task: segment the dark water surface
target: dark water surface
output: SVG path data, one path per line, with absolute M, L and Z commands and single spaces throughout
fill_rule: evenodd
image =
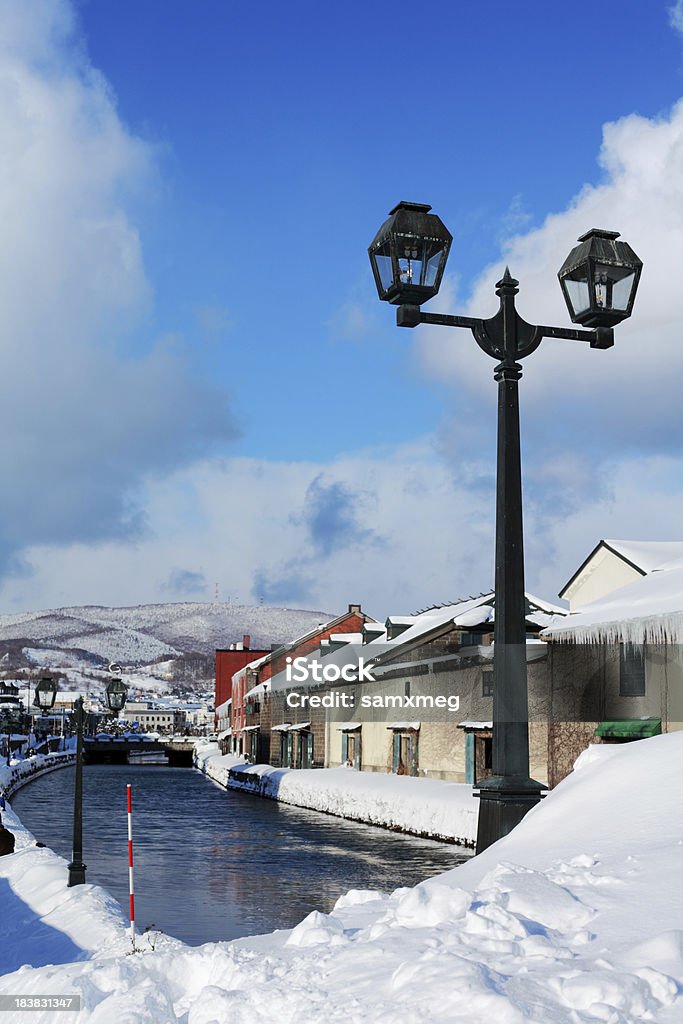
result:
M 225 791 L 194 770 L 170 767 L 95 765 L 84 768 L 84 859 L 87 865 L 87 881 L 105 886 L 128 911 L 126 784 L 132 784 L 136 919 L 139 931 L 150 924 L 193 945 L 294 926 L 313 909 L 329 913 L 337 898 L 351 888 L 371 888 L 389 892 L 444 871 L 467 859 L 469 851 L 447 844 L 414 838 L 241 793 Z M 29 830 L 61 856 L 71 860 L 74 768 L 65 768 L 39 778 L 15 793 L 11 804 Z

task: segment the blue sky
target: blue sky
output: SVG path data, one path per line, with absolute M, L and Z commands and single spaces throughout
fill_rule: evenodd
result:
M 356 445 L 348 430 L 372 443 L 396 443 L 435 428 L 443 399 L 433 387 L 416 382 L 406 355 L 407 339 L 396 334 L 391 311 L 377 307 L 365 249 L 390 207 L 401 198 L 430 202 L 456 235 L 450 269 L 468 286 L 486 264 L 499 256 L 501 240 L 513 230 L 533 227 L 601 173 L 596 163 L 604 123 L 634 110 L 649 116 L 666 110 L 683 85 L 681 43 L 669 27 L 665 4 L 635 2 L 575 3 L 570 6 L 533 3 L 433 4 L 418 14 L 414 3 L 260 3 L 88 0 L 78 5 L 86 47 L 116 93 L 120 116 L 130 129 L 158 146 L 159 194 L 156 204 L 141 211 L 145 264 L 155 292 L 154 329 L 182 333 L 201 369 L 228 386 L 245 433 L 235 451 L 267 458 L 321 458 Z M 230 327 L 209 345 L 196 313 L 205 306 Z M 363 312 L 366 331 L 350 315 L 349 306 Z M 259 416 L 251 406 L 257 391 Z
M 551 599 L 601 536 L 679 540 L 683 469 L 678 460 L 679 397 L 672 384 L 681 293 L 671 268 L 679 257 L 679 138 L 683 89 L 683 11 L 680 4 L 578 0 L 569 7 L 539 3 L 415 4 L 230 4 L 220 0 L 4 0 L 0 5 L 0 96 L 5 114 L 0 195 L 7 243 L 0 264 L 6 378 L 23 383 L 9 395 L 6 416 L 14 425 L 0 445 L 11 487 L 0 532 L 3 605 L 7 612 L 61 604 L 197 599 L 265 600 L 331 610 L 360 599 L 379 616 L 485 589 L 491 585 L 495 400 L 491 365 L 464 332 L 396 330 L 393 310 L 376 300 L 366 248 L 388 211 L 400 198 L 431 203 L 455 236 L 445 288 L 431 306 L 488 316 L 495 307 L 491 286 L 507 261 L 521 282 L 520 309 L 527 318 L 568 324 L 555 273 L 580 232 L 594 225 L 620 230 L 647 263 L 636 313 L 611 353 L 543 351 L 529 361 L 522 384 L 528 586 Z

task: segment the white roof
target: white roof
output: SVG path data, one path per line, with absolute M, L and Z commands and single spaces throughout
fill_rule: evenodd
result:
M 683 541 L 624 541 L 605 538 L 604 543 L 645 572 L 649 573 L 658 568 L 662 568 L 669 564 L 683 560 Z
M 336 726 L 337 731 L 356 731 L 362 729 L 362 723 L 356 722 L 350 722 L 346 723 L 341 723 Z
M 258 684 L 245 693 L 245 700 L 251 697 L 260 696 L 268 692 L 270 688 L 270 680 L 266 680 L 265 682 Z
M 396 722 L 387 724 L 386 728 L 395 730 L 416 731 L 420 730 L 421 723 L 419 722 Z
M 234 681 L 246 676 L 247 672 L 255 669 L 271 658 L 271 652 L 268 653 L 248 663 L 233 674 L 231 678 Z
M 481 721 L 465 720 L 457 724 L 458 728 L 469 729 L 492 729 L 493 725 L 492 721 Z
M 390 617 L 390 621 L 395 622 L 404 621 L 412 624 L 392 642 L 381 636 L 364 645 L 364 650 L 368 657 L 401 647 L 416 640 L 438 628 L 450 624 L 469 628 L 480 623 L 492 623 L 494 619 L 494 611 L 491 603 L 495 593 L 491 592 L 477 597 L 439 608 L 428 610 L 414 617 Z M 542 600 L 527 592 L 525 596 L 533 607 L 526 619 L 542 627 L 549 625 L 555 615 L 567 615 L 567 609 Z
M 578 612 L 552 622 L 543 634 L 558 640 L 569 640 L 581 643 L 598 642 L 629 642 L 636 643 L 669 641 L 675 643 L 683 643 L 683 564 L 674 568 L 657 569 L 590 604 Z
M 290 723 L 285 723 L 278 725 L 272 727 L 271 731 L 280 731 L 284 732 L 299 731 L 310 727 L 310 721 L 292 724 Z

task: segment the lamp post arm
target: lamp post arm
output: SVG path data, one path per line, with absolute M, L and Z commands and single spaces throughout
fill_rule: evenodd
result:
M 497 334 L 497 324 L 500 314 L 489 319 L 485 319 L 429 312 L 423 312 L 418 306 L 402 305 L 397 307 L 396 319 L 397 326 L 413 328 L 421 324 L 430 324 L 440 326 L 467 328 L 471 330 L 481 347 L 496 359 L 503 355 L 500 351 L 490 352 L 488 345 L 481 340 L 483 336 Z M 557 338 L 567 340 L 588 342 L 592 348 L 605 349 L 614 346 L 614 333 L 612 328 L 598 328 L 591 330 L 555 327 L 543 325 L 533 328 L 518 317 L 519 324 L 533 331 L 533 348 L 537 347 L 543 338 Z M 533 350 L 529 347 L 528 351 L 516 353 L 516 358 L 522 358 Z
M 586 330 L 545 326 L 538 326 L 538 330 L 542 337 L 548 337 L 588 342 L 592 348 L 606 349 L 614 346 L 614 333 L 613 328 L 599 327 L 593 330 Z

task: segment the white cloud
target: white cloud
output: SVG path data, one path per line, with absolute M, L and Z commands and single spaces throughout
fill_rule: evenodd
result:
M 195 596 L 219 582 L 221 595 L 254 602 L 263 589 L 287 602 L 335 611 L 358 599 L 374 614 L 408 610 L 489 587 L 492 583 L 495 396 L 491 362 L 467 334 L 427 327 L 414 333 L 417 358 L 426 372 L 453 385 L 458 407 L 437 438 L 386 451 L 362 451 L 316 463 L 206 458 L 213 444 L 231 436 L 235 426 L 208 388 L 190 375 L 180 346 L 169 337 L 133 359 L 118 342 L 154 302 L 144 272 L 141 242 L 128 210 L 130 194 L 154 188 L 154 152 L 123 126 L 106 83 L 88 64 L 72 32 L 70 6 L 55 0 L 0 4 L 0 215 L 4 233 L 0 254 L 0 362 L 4 384 L 0 444 L 3 485 L 0 550 L 5 566 L 22 553 L 32 572 L 9 576 L 0 590 L 3 607 L 14 610 L 84 602 L 133 603 Z M 524 439 L 526 549 L 529 587 L 551 598 L 600 537 L 680 538 L 683 461 L 680 455 L 683 293 L 678 281 L 683 238 L 683 103 L 662 119 L 629 116 L 604 128 L 601 183 L 588 186 L 537 230 L 508 240 L 500 264 L 485 271 L 461 312 L 480 316 L 495 313 L 493 285 L 506 263 L 520 280 L 519 310 L 531 321 L 568 324 L 555 274 L 578 235 L 593 225 L 620 230 L 646 263 L 633 321 L 618 327 L 616 348 L 602 353 L 576 343 L 547 340 L 527 362 L 521 386 Z M 328 325 L 338 337 L 363 338 L 376 314 L 350 301 Z M 213 307 L 198 311 L 210 332 L 229 328 L 227 312 Z M 455 304 L 456 278 L 433 305 L 446 311 Z
M 132 200 L 155 189 L 154 149 L 125 129 L 106 81 L 89 64 L 74 29 L 71 6 L 60 0 L 11 0 L 0 5 L 0 222 L 3 228 L 0 249 L 0 366 L 2 374 L 0 453 L 3 481 L 3 514 L 0 523 L 0 571 L 27 545 L 129 535 L 142 529 L 145 520 L 128 495 L 141 478 L 182 462 L 235 433 L 224 399 L 191 375 L 181 349 L 169 341 L 151 341 L 138 357 L 123 350 L 121 340 L 148 315 L 153 299 L 144 271 L 141 242 L 128 210 Z
M 683 0 L 677 0 L 674 4 L 668 8 L 669 21 L 671 26 L 677 31 L 683 33 Z

